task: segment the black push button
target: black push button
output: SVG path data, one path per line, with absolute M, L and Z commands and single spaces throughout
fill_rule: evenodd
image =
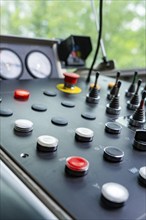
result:
M 136 130 L 134 142 L 133 144 L 134 148 L 135 148 L 142 151 L 146 151 L 146 130 Z
M 118 162 L 122 161 L 124 156 L 124 152 L 119 149 L 115 147 L 110 146 L 105 148 L 104 149 L 104 154 L 103 155 L 105 159 L 111 162 Z
M 66 107 L 72 108 L 75 107 L 75 103 L 70 101 L 64 101 L 60 103 L 62 104 L 60 105 L 62 105 Z
M 11 109 L 8 109 L 0 108 L 0 116 L 8 117 L 9 116 L 13 115 L 13 113 Z
M 57 95 L 57 93 L 52 91 L 46 90 L 42 93 L 47 96 L 52 96 L 53 97 Z
M 30 107 L 35 111 L 37 111 L 42 112 L 47 110 L 47 107 L 45 105 L 41 104 L 34 104 Z
M 95 120 L 96 119 L 96 115 L 95 115 L 91 113 L 85 112 L 86 113 L 82 113 L 81 116 L 86 119 L 91 120 Z
M 118 124 L 119 123 L 113 122 L 107 122 L 105 125 L 105 131 L 112 134 L 117 134 L 121 133 L 122 128 L 123 127 Z
M 68 122 L 65 118 L 61 117 L 53 117 L 51 120 L 52 123 L 56 125 L 63 126 L 67 125 L 68 123 Z

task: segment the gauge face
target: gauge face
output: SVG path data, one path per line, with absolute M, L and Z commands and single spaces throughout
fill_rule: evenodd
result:
M 28 70 L 33 77 L 38 78 L 44 78 L 48 77 L 51 73 L 51 70 L 52 68 L 50 60 L 46 57 L 43 53 L 34 51 L 35 52 L 31 52 L 27 57 L 26 61 L 26 65 L 28 69 Z
M 0 77 L 4 78 L 5 79 L 13 79 L 17 78 L 21 75 L 22 71 L 22 63 L 20 59 L 17 54 L 10 50 L 6 49 L 0 49 Z

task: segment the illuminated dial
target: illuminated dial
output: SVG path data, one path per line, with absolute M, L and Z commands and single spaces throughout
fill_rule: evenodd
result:
M 36 51 L 32 52 L 27 56 L 26 62 L 26 65 L 28 69 L 28 70 L 33 77 L 38 78 L 45 78 L 49 76 L 50 76 L 51 72 L 51 68 L 52 68 L 50 60 L 48 59 L 46 55 L 45 56 L 42 52 Z
M 17 54 L 10 50 L 6 49 L 0 49 L 0 77 L 4 79 L 14 79 L 20 77 L 20 76 L 22 72 L 22 63 L 20 59 Z

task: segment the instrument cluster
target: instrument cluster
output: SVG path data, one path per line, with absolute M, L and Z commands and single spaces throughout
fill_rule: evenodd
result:
M 55 53 L 54 46 L 57 43 L 54 41 L 38 39 L 34 39 L 24 38 L 8 36 L 1 36 L 0 51 L 0 78 L 9 80 L 12 79 L 27 79 L 34 78 L 51 78 L 58 77 L 59 72 L 58 71 L 57 67 L 57 62 Z

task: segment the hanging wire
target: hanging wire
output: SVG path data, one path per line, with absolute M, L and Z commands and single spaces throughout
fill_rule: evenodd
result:
M 94 57 L 90 68 L 88 74 L 86 81 L 86 82 L 90 82 L 90 79 L 92 71 L 98 55 L 100 46 L 100 42 L 102 34 L 102 12 L 103 4 L 103 0 L 100 0 L 99 5 L 99 32 L 98 36 L 97 45 Z M 91 0 L 91 4 L 93 8 L 94 8 L 94 2 L 95 1 Z M 96 17 L 95 16 L 96 26 L 98 30 L 98 25 Z M 96 9 L 92 9 L 94 10 Z

